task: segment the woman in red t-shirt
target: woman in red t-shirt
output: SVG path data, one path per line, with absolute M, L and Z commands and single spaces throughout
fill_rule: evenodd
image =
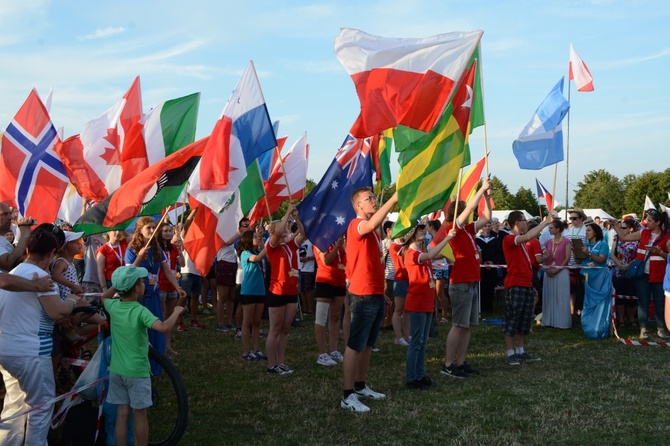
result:
M 340 318 L 343 306 L 345 306 L 345 317 L 343 321 L 343 334 L 345 346 L 348 340 L 350 317 L 345 298 L 346 294 L 346 252 L 344 248 L 344 237 L 342 236 L 323 253 L 317 246 L 313 247 L 317 266 L 315 295 L 316 299 L 315 323 L 314 329 L 318 353 L 317 364 L 331 366 L 343 362 L 343 355 L 339 352 L 338 345 Z M 325 329 L 326 323 L 328 327 L 328 350 L 326 350 Z
M 108 231 L 105 237 L 107 241 L 104 245 L 100 246 L 96 252 L 96 261 L 98 272 L 98 276 L 102 291 L 106 291 L 111 284 L 111 277 L 113 272 L 119 267 L 125 264 L 124 260 L 128 243 L 126 239 L 126 231 Z
M 267 372 L 274 374 L 284 374 L 294 372 L 284 363 L 287 345 L 288 333 L 295 316 L 298 299 L 298 279 L 299 275 L 298 262 L 298 248 L 306 238 L 303 225 L 299 220 L 295 205 L 290 205 L 282 219 L 271 223 L 269 230 L 270 237 L 266 245 L 266 252 L 270 267 L 270 278 L 268 298 L 267 302 L 270 326 L 266 341 L 268 364 Z M 288 220 L 292 214 L 298 226 L 298 230 L 294 236 L 289 229 Z
M 174 235 L 174 227 L 169 223 L 162 223 L 157 230 L 158 243 L 165 256 L 167 265 L 170 270 L 175 277 L 179 278 L 176 271 L 177 265 L 184 267 L 184 259 L 181 253 L 179 245 L 172 242 Z M 177 290 L 170 282 L 163 271 L 159 269 L 159 292 L 162 310 L 166 320 L 173 312 L 179 297 Z M 171 347 L 172 329 L 165 334 L 166 344 L 166 352 L 172 354 L 177 354 Z M 181 327 L 180 331 L 184 331 L 185 328 L 180 315 L 177 327 Z M 196 324 L 195 314 L 190 315 Z
M 452 228 L 446 237 L 434 247 L 427 251 L 424 246 L 424 242 L 426 230 L 425 225 L 420 224 L 407 236 L 403 251 L 404 262 L 408 275 L 409 283 L 405 305 L 405 310 L 409 315 L 410 321 L 411 339 L 406 358 L 406 384 L 408 388 L 425 389 L 431 386 L 432 382 L 425 374 L 425 350 L 434 309 L 435 293 L 435 280 L 433 276 L 431 260 L 439 256 L 441 251 L 456 234 L 456 229 Z

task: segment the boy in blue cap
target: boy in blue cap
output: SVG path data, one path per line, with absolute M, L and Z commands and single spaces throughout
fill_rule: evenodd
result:
M 133 411 L 135 445 L 142 446 L 148 444 L 148 427 L 147 408 L 152 406 L 150 368 L 148 356 L 149 345 L 147 332 L 149 328 L 165 333 L 173 328 L 184 308 L 177 305 L 171 316 L 165 321 L 161 321 L 137 301 L 144 295 L 145 289 L 144 279 L 149 274 L 145 268 L 132 266 L 123 266 L 114 271 L 111 279 L 112 287 L 106 291 L 102 297 L 105 308 L 110 315 L 112 338 L 109 387 L 107 402 L 117 405 L 117 417 L 115 427 L 115 437 L 118 445 L 122 446 L 126 445 L 128 419 L 131 407 Z M 118 293 L 121 299 L 112 299 L 113 294 Z

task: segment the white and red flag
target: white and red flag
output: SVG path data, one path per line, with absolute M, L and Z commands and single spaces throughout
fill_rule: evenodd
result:
M 132 178 L 148 167 L 148 163 L 144 139 L 137 136 L 142 134 L 142 105 L 139 75 L 120 101 L 100 116 L 87 123 L 81 133 L 64 140 L 56 149 L 61 158 L 74 185 L 81 196 L 100 202 L 127 180 Z
M 423 38 L 387 38 L 371 35 L 356 29 L 343 28 L 335 40 L 335 54 L 352 78 L 361 104 L 361 113 L 349 132 L 356 138 L 365 138 L 401 125 L 427 132 L 435 125 L 453 94 L 455 88 L 470 64 L 470 60 L 480 41 L 484 31 L 455 32 Z
M 55 221 L 69 180 L 63 165 L 53 147 L 59 140 L 58 133 L 50 118 L 46 108 L 39 97 L 35 89 L 33 89 L 3 134 L 0 154 L 0 180 L 2 184 L 0 191 L 0 201 L 17 207 L 22 216 L 31 217 L 41 223 Z
M 270 212 L 276 212 L 279 208 L 282 202 L 290 199 L 299 200 L 303 199 L 306 182 L 309 146 L 305 132 L 293 145 L 282 159 L 282 162 L 276 161 L 269 179 L 264 185 L 266 198 L 261 198 L 256 204 L 250 213 L 249 217 L 252 222 L 256 222 L 268 216 L 268 205 Z
M 570 46 L 569 79 L 570 80 L 574 80 L 578 91 L 583 92 L 587 92 L 594 91 L 593 78 L 589 70 L 586 65 L 582 60 L 574 49 L 573 45 L 571 43 Z

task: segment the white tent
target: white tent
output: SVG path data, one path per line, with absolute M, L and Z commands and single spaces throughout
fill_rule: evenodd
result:
M 589 217 L 590 217 L 595 220 L 595 217 L 599 217 L 601 220 L 614 219 L 616 218 L 612 216 L 603 210 L 598 208 L 593 208 L 591 209 L 583 209 L 584 213 Z
M 508 218 L 509 213 L 510 213 L 514 210 L 493 210 L 492 213 L 492 217 L 497 218 L 501 223 Z M 522 212 L 524 213 L 525 217 L 529 220 L 533 218 L 533 216 L 526 211 L 524 209 Z

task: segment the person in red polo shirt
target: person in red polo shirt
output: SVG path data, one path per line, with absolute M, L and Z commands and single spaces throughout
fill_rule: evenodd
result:
M 384 399 L 386 395 L 374 391 L 366 385 L 366 379 L 372 347 L 376 341 L 384 314 L 385 305 L 384 290 L 385 285 L 384 266 L 381 245 L 381 238 L 378 229 L 388 213 L 397 202 L 397 192 L 379 209 L 374 193 L 368 188 L 359 188 L 352 193 L 352 204 L 357 216 L 349 224 L 347 232 L 347 257 L 346 272 L 349 283 L 348 294 L 351 316 L 350 334 L 344 356 L 343 371 L 343 395 L 340 405 L 342 409 L 360 413 L 369 412 L 370 408 L 358 400 L 360 396 L 376 400 Z
M 452 325 L 446 339 L 446 358 L 440 373 L 450 377 L 462 379 L 480 373 L 465 362 L 470 339 L 471 327 L 478 325 L 479 315 L 479 284 L 481 273 L 481 259 L 475 238 L 476 234 L 491 219 L 490 192 L 490 182 L 485 178 L 480 188 L 467 204 L 463 201 L 455 202 L 448 208 L 445 221 L 430 244 L 438 244 L 455 225 L 459 229 L 453 239 L 449 243 L 454 255 L 455 260 L 449 277 L 449 293 L 452 309 Z M 482 217 L 472 224 L 467 222 L 482 196 L 486 197 L 486 204 Z M 455 212 L 460 212 L 456 219 Z
M 545 227 L 551 223 L 554 217 L 550 214 L 538 225 L 527 232 L 527 221 L 522 211 L 512 211 L 507 219 L 512 232 L 503 239 L 502 243 L 504 254 L 507 264 L 507 274 L 504 279 L 505 293 L 505 305 L 503 317 L 503 331 L 507 356 L 505 361 L 507 365 L 519 366 L 521 360 L 528 361 L 540 361 L 538 357 L 526 353 L 524 349 L 524 338 L 530 331 L 533 319 L 533 306 L 537 291 L 533 287 L 533 269 L 531 257 L 526 247 L 526 242 L 537 237 Z
M 266 254 L 271 266 L 267 303 L 270 325 L 266 340 L 266 346 L 268 361 L 267 373 L 278 375 L 294 373 L 284 362 L 287 346 L 289 330 L 296 314 L 298 299 L 298 279 L 299 275 L 298 262 L 298 248 L 306 238 L 303 226 L 298 217 L 298 212 L 294 204 L 290 204 L 283 219 L 271 223 L 269 230 L 270 237 L 266 244 Z M 298 231 L 295 235 L 291 233 L 287 224 L 290 215 L 295 217 L 298 227 Z

